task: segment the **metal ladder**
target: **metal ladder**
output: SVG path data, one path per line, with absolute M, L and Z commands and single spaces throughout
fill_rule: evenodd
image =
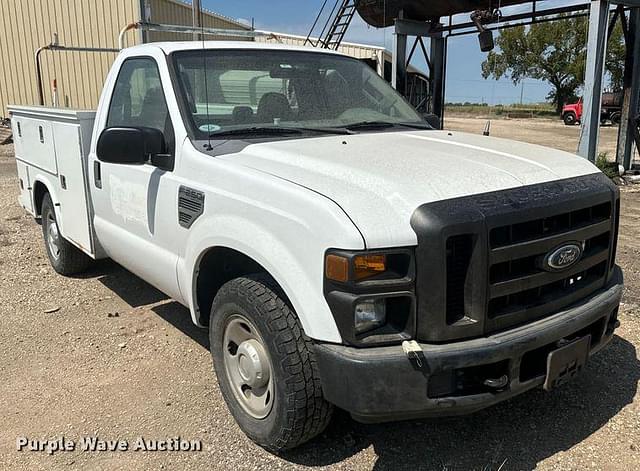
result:
M 356 12 L 356 5 L 358 0 L 336 0 L 336 1 L 319 36 L 319 39 L 314 42 L 311 38 L 311 36 L 327 2 L 325 1 L 306 39 L 305 44 L 310 43 L 315 47 L 319 47 L 336 50 L 338 49 Z

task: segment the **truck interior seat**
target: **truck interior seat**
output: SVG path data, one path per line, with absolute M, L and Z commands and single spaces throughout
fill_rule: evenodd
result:
M 235 106 L 232 112 L 232 115 L 234 124 L 248 124 L 254 122 L 254 114 L 253 109 L 249 106 Z
M 277 118 L 284 120 L 289 120 L 292 114 L 290 105 L 285 95 L 280 93 L 270 92 L 263 95 L 259 101 L 257 113 L 258 121 L 262 123 L 272 123 Z
M 167 107 L 165 102 L 163 90 L 159 86 L 148 90 L 142 103 L 139 119 L 148 126 L 164 131 L 167 119 L 168 113 Z

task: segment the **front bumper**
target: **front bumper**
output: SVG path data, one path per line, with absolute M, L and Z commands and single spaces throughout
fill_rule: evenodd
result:
M 465 414 L 479 410 L 543 384 L 545 379 L 546 356 L 560 340 L 589 335 L 593 336 L 589 354 L 595 353 L 609 342 L 617 325 L 617 311 L 622 296 L 623 282 L 621 270 L 617 267 L 608 285 L 580 302 L 553 315 L 526 325 L 485 337 L 443 344 L 421 344 L 422 352 L 420 363 L 407 357 L 401 346 L 358 348 L 328 344 L 317 344 L 316 349 L 324 393 L 327 400 L 351 413 L 355 419 L 364 422 L 377 422 L 422 417 Z M 497 391 L 484 385 L 482 381 L 503 373 L 508 376 L 508 384 Z

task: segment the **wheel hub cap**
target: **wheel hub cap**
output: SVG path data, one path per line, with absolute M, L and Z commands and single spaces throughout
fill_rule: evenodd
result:
M 252 339 L 242 343 L 238 349 L 238 367 L 240 375 L 249 387 L 254 388 L 262 387 L 267 384 L 270 374 L 269 367 L 264 349 L 258 341 Z
M 239 314 L 231 316 L 225 328 L 224 337 L 224 362 L 225 372 L 233 393 L 238 402 L 246 412 L 254 418 L 261 419 L 267 416 L 272 409 L 274 398 L 274 383 L 271 371 L 271 361 L 263 340 L 253 323 L 244 316 Z
M 47 241 L 49 248 L 49 250 L 53 258 L 57 260 L 60 255 L 60 246 L 59 248 L 60 241 L 59 239 L 60 237 L 56 221 L 49 214 L 47 224 Z

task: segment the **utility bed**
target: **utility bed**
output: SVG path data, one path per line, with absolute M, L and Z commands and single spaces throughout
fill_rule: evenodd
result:
M 20 188 L 19 202 L 29 212 L 34 215 L 38 214 L 37 206 L 41 201 L 39 192 L 46 188 L 56 196 L 56 214 L 61 234 L 74 245 L 90 256 L 95 257 L 97 244 L 92 224 L 92 211 L 87 182 L 88 168 L 88 158 L 95 115 L 95 111 L 52 108 L 37 106 L 10 106 L 9 110 L 14 138 L 16 159 Z

